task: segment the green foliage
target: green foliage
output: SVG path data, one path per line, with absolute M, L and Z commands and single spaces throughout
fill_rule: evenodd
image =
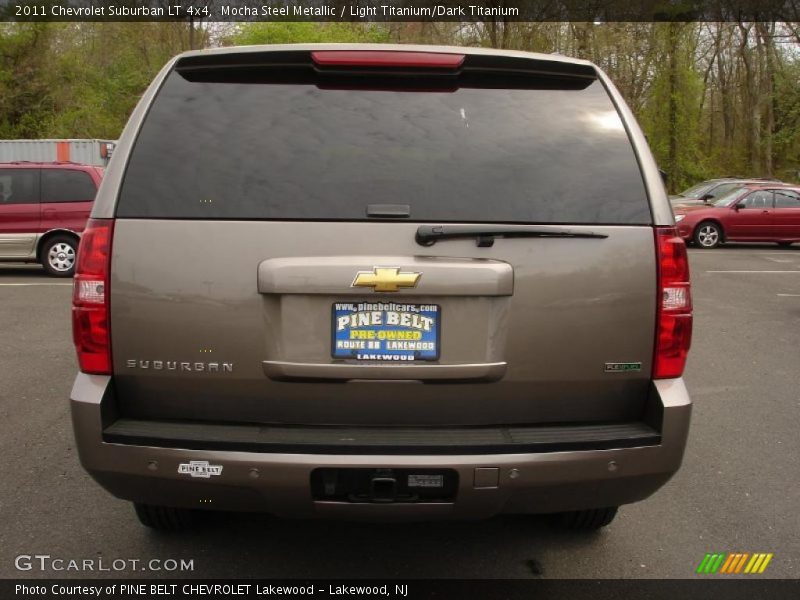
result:
M 343 43 L 347 42 L 380 43 L 389 41 L 389 29 L 384 25 L 380 24 L 366 25 L 346 23 L 286 22 L 261 22 L 242 25 L 239 31 L 225 40 L 231 45 L 283 44 L 294 43 Z
M 188 28 L 186 23 L 36 23 L 32 24 L 0 23 L 0 138 L 117 138 L 137 101 L 157 72 L 169 58 L 188 48 Z M 307 42 L 389 42 L 389 29 L 381 24 L 367 26 L 343 23 L 254 23 L 240 25 L 237 32 L 225 39 L 225 43 L 240 45 L 249 44 Z M 197 29 L 194 36 L 207 43 L 205 30 Z
M 654 73 L 648 97 L 638 117 L 657 161 L 667 172 L 669 186 L 672 191 L 683 189 L 700 180 L 707 178 L 712 170 L 708 168 L 707 159 L 701 151 L 700 115 L 698 109 L 703 92 L 701 75 L 695 69 L 692 52 L 688 40 L 692 33 L 692 24 L 675 25 L 674 35 L 666 28 L 654 29 L 653 41 L 661 68 Z
M 781 163 L 783 167 L 776 175 L 790 181 L 800 179 L 800 62 L 795 62 L 780 72 L 776 78 L 775 97 L 776 131 L 774 140 L 775 146 L 774 153 L 782 158 Z
M 47 82 L 41 75 L 47 68 L 47 50 L 52 34 L 52 28 L 43 24 L 14 24 L 0 23 L 0 137 L 36 137 L 41 130 L 40 122 L 46 119 L 52 110 L 49 104 Z
M 49 125 L 55 137 L 116 137 L 143 91 L 163 64 L 174 54 L 182 49 L 178 39 L 172 39 L 172 43 L 147 44 L 148 34 L 157 34 L 156 28 L 165 29 L 163 24 L 138 23 L 133 26 L 113 23 L 97 27 L 84 27 L 75 41 L 65 47 L 54 66 L 62 83 L 55 85 L 52 93 L 61 109 L 53 117 Z
M 37 24 L 0 24 L 0 138 L 117 138 L 140 96 L 161 66 L 172 56 L 186 48 L 187 26 L 181 23 L 77 23 Z

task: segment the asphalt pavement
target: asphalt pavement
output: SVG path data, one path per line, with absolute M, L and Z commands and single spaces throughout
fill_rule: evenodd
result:
M 544 517 L 506 517 L 477 522 L 378 524 L 283 520 L 264 515 L 209 515 L 197 530 L 179 535 L 159 535 L 140 526 L 129 504 L 107 494 L 81 469 L 75 452 L 67 400 L 76 369 L 69 322 L 71 286 L 68 281 L 47 278 L 38 266 L 0 266 L 0 577 L 145 577 L 261 578 L 518 578 L 551 577 L 616 578 L 690 578 L 707 552 L 767 552 L 775 554 L 763 577 L 800 577 L 800 302 L 800 244 L 787 249 L 765 244 L 690 251 L 695 312 L 694 342 L 685 376 L 694 404 L 693 424 L 682 470 L 659 492 L 645 502 L 623 507 L 612 525 L 597 534 L 575 534 L 552 527 Z M 19 555 L 50 555 L 45 569 L 16 570 Z M 51 559 L 64 559 L 63 568 L 86 559 L 110 571 L 53 570 Z M 170 571 L 169 559 L 194 561 L 192 572 Z M 161 560 L 161 571 L 142 571 L 151 559 Z

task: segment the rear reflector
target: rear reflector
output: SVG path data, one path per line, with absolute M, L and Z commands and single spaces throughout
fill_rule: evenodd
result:
M 682 376 L 691 342 L 692 328 L 692 306 L 688 258 L 686 247 L 674 227 L 656 227 L 655 237 L 658 265 L 658 293 L 657 322 L 654 361 L 654 378 L 673 378 Z
M 425 52 L 387 51 L 315 51 L 311 53 L 314 63 L 323 66 L 365 66 L 387 68 L 400 67 L 456 69 L 464 62 L 465 55 L 461 54 L 429 53 Z
M 110 340 L 109 315 L 109 270 L 114 221 L 105 219 L 90 219 L 84 232 L 79 246 L 74 280 L 72 318 L 73 330 L 73 338 L 81 371 L 93 374 L 112 374 Z

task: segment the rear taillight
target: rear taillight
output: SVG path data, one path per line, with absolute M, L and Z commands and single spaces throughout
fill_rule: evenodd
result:
M 90 219 L 83 233 L 78 252 L 76 270 L 74 280 L 72 316 L 73 330 L 73 338 L 77 353 L 80 370 L 86 373 L 97 374 L 112 374 L 109 317 L 109 271 L 114 221 L 107 219 Z
M 682 376 L 691 342 L 692 328 L 692 309 L 688 257 L 685 242 L 678 236 L 674 227 L 656 227 L 655 237 L 658 265 L 658 298 L 656 335 L 654 359 L 654 378 L 673 378 Z

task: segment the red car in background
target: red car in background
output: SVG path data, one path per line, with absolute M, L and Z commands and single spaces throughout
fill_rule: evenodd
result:
M 29 262 L 40 262 L 51 276 L 72 277 L 80 235 L 86 225 L 103 172 L 101 167 L 64 162 L 52 163 L 22 162 L 0 163 L 0 261 Z
M 786 184 L 771 183 L 748 184 L 730 192 L 708 205 L 676 207 L 675 212 L 676 226 L 681 237 L 688 243 L 692 242 L 701 248 L 714 248 L 727 241 L 775 242 L 782 246 L 787 246 L 795 242 L 800 242 L 800 187 Z

